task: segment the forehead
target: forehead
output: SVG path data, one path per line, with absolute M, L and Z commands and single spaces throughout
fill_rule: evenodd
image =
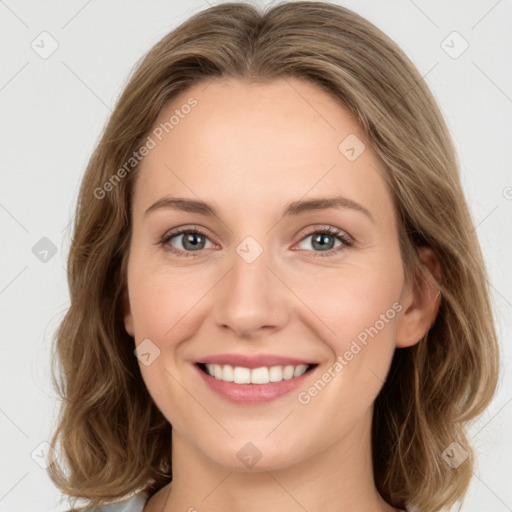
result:
M 368 143 L 360 126 L 340 103 L 324 90 L 304 80 L 286 78 L 263 83 L 251 83 L 236 79 L 217 79 L 210 82 L 201 82 L 182 92 L 163 110 L 150 135 L 156 144 L 141 162 L 135 194 L 135 208 L 147 206 L 166 194 L 200 198 L 217 205 L 244 203 L 246 208 L 271 207 L 272 197 L 278 206 L 306 195 L 323 196 L 339 193 L 360 201 L 392 208 L 383 177 L 384 171 L 379 158 Z

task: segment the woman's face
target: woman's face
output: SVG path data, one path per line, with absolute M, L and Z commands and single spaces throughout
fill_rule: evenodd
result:
M 395 347 L 412 344 L 411 331 L 405 324 L 412 297 L 403 272 L 392 200 L 383 178 L 384 170 L 358 125 L 332 97 L 310 83 L 291 78 L 257 85 L 226 79 L 200 83 L 180 94 L 162 114 L 147 142 L 147 153 L 140 166 L 132 204 L 133 226 L 128 267 L 128 296 L 125 317 L 126 329 L 135 339 L 141 372 L 150 394 L 177 434 L 201 456 L 225 467 L 246 470 L 252 467 L 283 468 L 310 458 L 351 435 L 353 440 L 368 435 L 373 403 L 385 380 Z M 220 379 L 208 375 L 197 364 L 207 362 Z M 305 369 L 300 363 L 316 365 L 301 376 L 289 378 Z M 330 207 L 310 201 L 337 199 Z

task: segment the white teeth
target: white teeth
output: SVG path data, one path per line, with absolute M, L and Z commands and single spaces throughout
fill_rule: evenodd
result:
M 234 378 L 234 382 L 238 384 L 245 384 L 250 383 L 251 379 L 251 370 L 247 368 L 239 367 L 235 367 L 233 373 Z M 213 365 L 218 367 L 221 371 L 223 375 L 222 367 L 219 365 Z M 220 380 L 223 380 L 222 377 L 219 379 L 216 374 L 215 377 Z
M 223 368 L 223 374 L 221 378 L 226 381 L 229 382 L 233 382 L 234 380 L 234 374 L 233 367 L 229 365 L 225 365 Z
M 254 384 L 265 384 L 269 383 L 269 369 L 265 367 L 261 367 L 261 368 L 252 369 L 251 372 L 251 383 Z
M 230 365 L 206 364 L 207 373 L 211 376 L 218 380 L 222 380 L 228 382 L 233 382 L 237 384 L 267 384 L 270 382 L 278 382 L 284 380 L 289 380 L 300 376 L 307 371 L 308 365 L 304 364 L 296 366 L 291 365 L 283 366 L 262 367 L 251 369 L 243 367 L 233 367 Z
M 288 366 L 284 367 L 283 374 L 283 379 L 288 380 L 294 377 L 294 367 L 290 365 L 291 366 Z
M 278 382 L 282 380 L 283 380 L 282 370 L 282 366 L 274 366 L 270 368 L 269 373 L 269 378 L 270 382 Z
M 298 377 L 302 375 L 307 370 L 308 366 L 306 365 L 300 365 L 294 368 L 293 377 Z

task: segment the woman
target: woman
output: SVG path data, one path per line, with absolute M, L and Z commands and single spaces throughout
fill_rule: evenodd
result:
M 396 44 L 367 21 L 344 7 L 322 2 L 283 3 L 263 12 L 245 3 L 222 3 L 198 13 L 160 41 L 139 64 L 120 98 L 83 178 L 68 265 L 71 305 L 56 336 L 63 410 L 51 444 L 58 445 L 65 461 L 49 466 L 50 477 L 65 494 L 106 510 L 147 512 L 265 510 L 435 511 L 463 500 L 472 474 L 473 452 L 466 436 L 466 424 L 488 406 L 497 384 L 498 352 L 484 263 L 461 187 L 454 148 L 439 109 L 418 72 Z

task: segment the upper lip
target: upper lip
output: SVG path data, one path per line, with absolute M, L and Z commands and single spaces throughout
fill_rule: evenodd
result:
M 253 369 L 253 368 L 279 366 L 286 366 L 291 365 L 296 366 L 304 364 L 307 365 L 317 364 L 313 362 L 291 357 L 267 354 L 252 355 L 234 354 L 218 354 L 202 358 L 197 363 L 211 364 L 228 365 L 248 368 Z

